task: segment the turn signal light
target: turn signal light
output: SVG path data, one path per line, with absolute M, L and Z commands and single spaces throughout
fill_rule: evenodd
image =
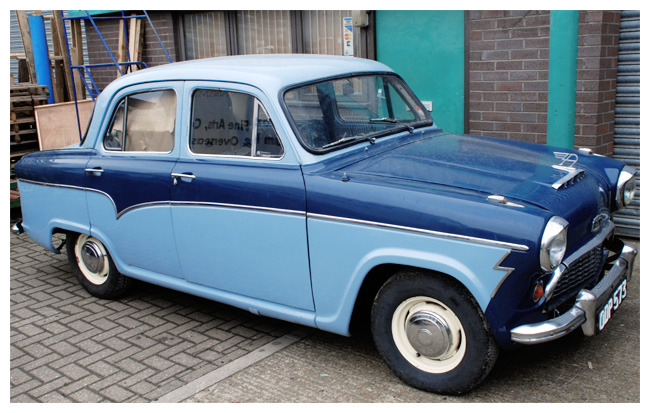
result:
M 542 282 L 538 282 L 534 289 L 533 298 L 534 302 L 540 301 L 539 300 L 544 294 L 544 289 L 543 284 Z

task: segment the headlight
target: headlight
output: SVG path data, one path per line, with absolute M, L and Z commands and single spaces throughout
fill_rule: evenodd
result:
M 634 177 L 637 171 L 633 168 L 626 165 L 621 172 L 618 179 L 617 186 L 616 203 L 618 209 L 625 208 L 629 206 L 634 198 L 636 191 L 636 181 Z
M 561 263 L 566 251 L 567 243 L 567 234 L 568 222 L 564 219 L 560 217 L 554 216 L 548 222 L 542 236 L 540 251 L 540 265 L 543 270 L 548 271 L 552 271 Z

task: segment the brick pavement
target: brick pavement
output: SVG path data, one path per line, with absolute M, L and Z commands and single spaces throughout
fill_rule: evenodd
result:
M 137 283 L 129 295 L 118 300 L 103 300 L 90 296 L 78 283 L 70 271 L 65 253 L 55 255 L 35 243 L 25 234 L 10 239 L 10 402 L 146 402 L 153 401 L 296 329 L 296 325 L 258 316 L 207 300 L 144 283 Z

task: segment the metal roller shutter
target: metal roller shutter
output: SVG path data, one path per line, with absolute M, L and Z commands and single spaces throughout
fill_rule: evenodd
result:
M 615 108 L 614 157 L 637 169 L 637 196 L 632 206 L 615 214 L 614 221 L 620 234 L 638 238 L 640 234 L 640 127 L 640 11 L 622 11 L 621 16 L 618 65 L 616 104 Z

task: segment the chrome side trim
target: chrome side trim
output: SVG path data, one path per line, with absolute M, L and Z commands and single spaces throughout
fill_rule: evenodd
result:
M 494 270 L 505 271 L 506 271 L 506 273 L 502 278 L 495 288 L 492 293 L 491 298 L 494 298 L 501 286 L 514 270 L 514 268 L 506 267 L 502 267 L 501 264 L 510 255 L 511 251 L 507 251 L 501 259 L 493 268 Z
M 221 203 L 205 202 L 183 201 L 157 201 L 153 202 L 143 203 L 131 206 L 120 212 L 117 216 L 118 219 L 125 214 L 134 210 L 154 206 L 168 205 L 171 206 L 192 206 L 211 207 L 224 208 L 248 210 L 276 213 L 290 215 L 304 216 L 307 214 L 303 211 L 291 210 L 267 207 Z
M 404 231 L 433 236 L 477 243 L 501 247 L 519 251 L 528 251 L 529 247 L 525 245 L 491 240 L 480 238 L 417 228 L 341 217 L 309 213 L 302 211 L 256 206 L 235 204 L 203 202 L 169 201 L 159 201 L 139 204 L 131 206 L 118 213 L 117 208 L 111 196 L 104 192 L 96 189 L 73 186 L 69 185 L 44 183 L 28 180 L 19 180 L 27 183 L 45 186 L 60 187 L 98 193 L 107 197 L 111 202 L 115 210 L 117 219 L 121 218 L 125 213 L 144 207 L 160 205 L 191 205 L 213 207 L 244 209 L 278 213 L 302 216 L 310 218 L 372 226 L 382 228 Z
M 519 244 L 497 241 L 474 237 L 436 231 L 390 224 L 354 219 L 312 213 L 308 213 L 306 217 L 310 218 L 356 224 L 371 226 L 382 228 L 398 230 L 433 236 L 477 243 L 501 247 L 519 251 L 526 251 L 530 250 L 527 246 Z
M 26 183 L 31 184 L 49 187 L 57 187 L 69 189 L 73 189 L 77 190 L 97 193 L 106 196 L 111 202 L 114 208 L 117 216 L 117 208 L 111 196 L 103 191 L 91 188 L 75 186 L 71 185 L 59 184 L 46 183 L 37 181 L 22 179 L 18 179 L 18 181 Z

